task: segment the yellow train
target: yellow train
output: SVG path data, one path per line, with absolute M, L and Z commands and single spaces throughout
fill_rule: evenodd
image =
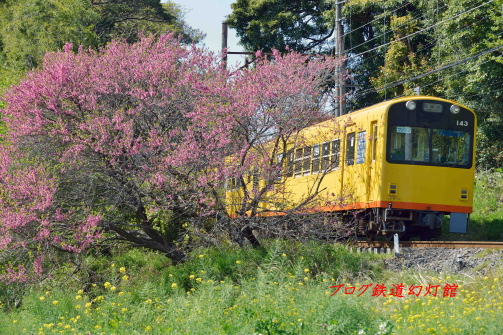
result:
M 358 220 L 357 232 L 371 239 L 378 235 L 390 237 L 397 233 L 404 236 L 432 237 L 438 234 L 445 215 L 450 215 L 450 232 L 466 232 L 473 199 L 476 117 L 473 111 L 453 101 L 427 96 L 412 96 L 395 99 L 316 124 L 302 131 L 295 142 L 288 143 L 284 150 L 277 153 L 277 164 L 283 167 L 282 173 L 270 186 L 270 190 L 261 199 L 260 207 L 261 215 L 278 215 L 292 208 L 308 212 L 351 212 Z M 229 215 L 236 215 L 243 198 L 245 188 L 251 188 L 265 181 L 255 181 L 251 173 L 240 182 L 236 179 L 229 180 L 226 189 L 226 199 Z M 304 202 L 310 206 L 294 207 Z

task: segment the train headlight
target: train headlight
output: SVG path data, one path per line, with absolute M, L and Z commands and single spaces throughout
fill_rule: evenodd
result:
M 406 106 L 407 109 L 413 111 L 411 110 L 415 110 L 416 106 L 416 105 L 415 101 L 409 100 L 411 101 L 407 101 Z
M 460 111 L 460 107 L 456 105 L 451 105 L 450 110 L 451 114 L 458 114 Z

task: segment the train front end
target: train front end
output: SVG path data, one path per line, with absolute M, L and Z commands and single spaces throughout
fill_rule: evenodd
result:
M 450 232 L 466 233 L 469 215 L 472 211 L 475 161 L 475 139 L 476 117 L 473 111 L 452 101 L 427 97 L 411 97 L 401 99 L 390 105 L 387 114 L 385 157 L 383 164 L 380 189 L 380 202 L 376 220 L 385 226 L 380 228 L 387 232 L 401 232 L 407 236 L 434 237 L 438 234 L 445 215 L 450 216 Z

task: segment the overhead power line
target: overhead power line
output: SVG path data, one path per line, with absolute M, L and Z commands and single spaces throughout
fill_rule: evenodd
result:
M 475 67 L 474 65 L 473 67 L 465 69 L 456 73 L 446 76 L 442 77 L 435 81 L 427 84 L 420 87 L 422 89 L 428 87 L 445 80 L 451 78 L 455 76 L 458 76 L 466 72 L 473 70 Z M 487 63 L 491 61 L 490 57 L 489 59 L 486 60 L 476 65 L 476 66 L 480 66 Z M 494 83 L 490 84 L 493 85 Z M 501 81 L 502 83 L 503 81 L 503 80 Z
M 448 64 L 441 67 L 413 77 L 400 81 L 381 87 L 374 89 L 377 91 L 379 91 L 396 86 L 412 81 L 419 79 L 424 77 L 458 65 L 466 62 L 473 59 L 503 48 L 503 45 L 502 45 L 484 51 L 480 53 L 464 59 L 459 61 Z
M 439 25 L 457 18 L 462 15 L 470 12 L 484 6 L 496 1 L 497 0 L 490 0 L 478 6 L 474 7 L 456 15 L 427 27 L 418 31 L 397 39 L 381 45 L 371 49 L 349 57 L 347 58 L 355 58 L 380 48 L 405 39 L 413 36 L 423 32 Z
M 355 28 L 348 32 L 343 35 L 345 36 L 349 35 L 352 33 L 363 28 L 384 17 L 385 19 L 390 13 L 395 12 L 404 7 L 410 4 L 411 4 L 411 2 L 407 2 L 407 3 L 399 7 L 392 10 L 388 10 L 382 13 L 375 16 L 373 20 L 362 25 L 356 28 Z
M 423 74 L 412 77 L 404 80 L 398 81 L 382 87 L 377 88 L 373 88 L 367 89 L 363 91 L 355 93 L 356 94 L 350 98 L 355 99 L 368 93 L 380 91 L 396 86 L 412 81 L 419 79 L 424 77 L 458 65 L 464 63 L 468 61 L 500 49 L 503 49 L 503 45 L 488 49 L 475 55 L 471 56 L 459 61 L 447 64 L 439 68 L 430 71 Z
M 386 36 L 386 34 L 395 32 L 397 30 L 402 27 L 406 26 L 409 22 L 405 22 L 399 25 L 398 25 L 391 29 L 388 29 L 382 32 L 360 44 L 352 47 L 345 51 L 349 52 L 353 50 L 380 38 Z M 375 19 L 358 28 L 354 29 L 347 33 L 343 35 L 346 36 L 353 32 L 357 30 L 373 23 L 373 22 L 377 20 Z M 425 17 L 425 16 L 424 12 L 423 14 L 419 13 L 416 17 L 412 16 L 413 21 L 414 20 L 420 20 L 420 19 Z M 405 5 L 403 6 L 398 8 L 393 11 L 395 11 L 403 7 L 405 7 Z M 447 5 L 442 6 L 447 8 Z M 380 15 L 383 15 L 387 13 L 384 13 Z M 406 4 L 406 5 L 410 3 L 410 2 Z

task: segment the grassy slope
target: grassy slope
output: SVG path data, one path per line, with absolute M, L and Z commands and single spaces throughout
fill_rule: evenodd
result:
M 461 240 L 484 241 L 503 241 L 503 172 L 479 172 L 476 177 L 475 183 L 474 200 L 474 208 L 470 218 L 470 222 L 467 234 L 462 234 L 448 233 L 448 225 L 444 225 L 441 238 L 447 240 Z
M 392 273 L 384 269 L 380 259 L 387 256 L 352 253 L 342 246 L 313 243 L 297 243 L 271 240 L 263 249 L 242 248 L 208 249 L 194 251 L 191 261 L 175 267 L 163 256 L 138 250 L 115 250 L 112 257 L 89 257 L 83 262 L 90 271 L 71 278 L 58 276 L 40 286 L 24 290 L 14 285 L 0 287 L 0 297 L 5 309 L 0 314 L 0 334 L 175 334 L 179 333 L 198 334 L 470 334 L 492 334 L 501 333 L 500 321 L 503 317 L 502 269 L 495 269 L 486 277 L 471 277 L 454 274 L 435 274 L 406 272 Z M 501 174 L 492 175 L 478 174 L 476 189 L 476 203 L 469 234 L 455 237 L 466 239 L 501 239 L 502 204 L 499 200 L 503 186 Z M 437 297 L 407 294 L 409 286 L 441 285 Z M 344 294 L 344 288 L 353 286 L 358 289 L 372 283 L 371 288 L 360 296 L 358 291 L 353 294 Z M 442 297 L 445 284 L 458 285 L 455 297 Z M 404 297 L 390 297 L 390 289 L 404 283 Z M 373 296 L 375 284 L 385 285 L 387 297 Z M 21 295 L 25 295 L 19 308 L 11 308 Z M 333 297 L 334 288 L 329 286 L 346 285 Z M 18 293 L 8 295 L 6 289 Z

